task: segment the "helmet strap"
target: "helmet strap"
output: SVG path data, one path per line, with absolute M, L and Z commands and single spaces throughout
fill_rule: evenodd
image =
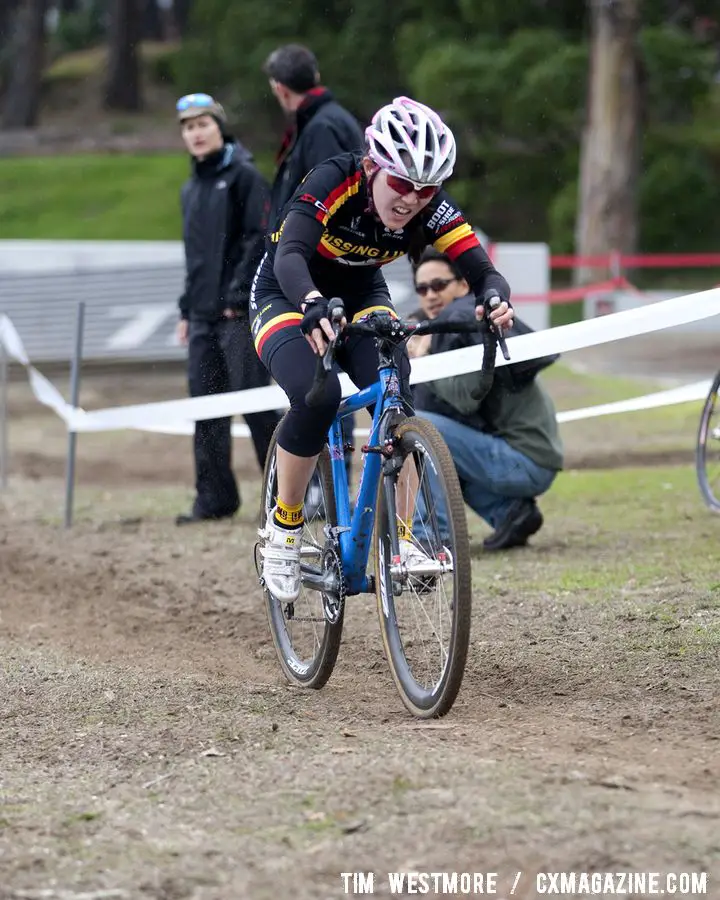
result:
M 366 176 L 366 185 L 368 202 L 364 212 L 370 214 L 375 214 L 375 208 L 373 200 L 373 193 L 372 193 L 374 181 L 380 171 L 380 167 L 376 165 L 374 169 L 369 176 Z

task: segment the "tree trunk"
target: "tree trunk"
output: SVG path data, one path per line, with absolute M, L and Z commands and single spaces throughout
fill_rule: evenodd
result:
M 173 16 L 181 37 L 185 37 L 188 31 L 192 7 L 192 0 L 173 0 L 172 6 L 173 10 Z
M 12 23 L 15 12 L 19 4 L 17 0 L 0 0 L 0 51 L 11 42 L 12 34 Z
M 639 25 L 639 0 L 589 0 L 591 7 L 591 49 L 587 119 L 581 151 L 579 205 L 576 232 L 576 252 L 581 256 L 607 255 L 614 250 L 629 254 L 636 250 L 638 233 L 637 198 L 641 121 L 640 59 L 637 40 Z M 607 269 L 581 265 L 575 271 L 576 284 L 584 284 L 607 277 Z
M 110 17 L 108 35 L 108 67 L 104 98 L 104 107 L 110 110 L 139 111 L 142 107 L 140 80 L 140 61 L 139 57 L 142 26 L 142 7 L 141 0 L 112 0 L 110 7 Z
M 5 97 L 2 122 L 4 128 L 28 128 L 36 125 L 39 111 L 44 59 L 46 0 L 24 0 L 15 17 L 15 27 L 10 46 L 11 72 Z
M 157 0 L 144 0 L 143 8 L 142 38 L 145 40 L 158 41 L 163 41 L 165 37 L 164 32 L 163 16 Z

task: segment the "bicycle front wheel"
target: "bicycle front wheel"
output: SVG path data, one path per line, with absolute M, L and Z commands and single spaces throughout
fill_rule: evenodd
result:
M 415 416 L 404 421 L 395 430 L 395 452 L 400 474 L 381 477 L 378 490 L 375 535 L 375 567 L 378 610 L 385 651 L 395 684 L 406 707 L 418 718 L 433 718 L 447 714 L 455 701 L 463 678 L 469 644 L 471 611 L 471 573 L 469 543 L 464 504 L 457 474 L 448 449 L 437 429 L 428 421 Z M 405 538 L 400 541 L 401 555 L 392 554 L 391 533 L 399 529 Z
M 333 671 L 337 659 L 343 627 L 344 605 L 335 606 L 331 600 L 318 591 L 301 584 L 299 597 L 293 602 L 281 602 L 264 587 L 264 595 L 267 614 L 273 641 L 282 670 L 289 681 L 304 687 L 319 689 L 325 685 Z M 313 479 L 306 495 L 301 554 L 302 562 L 318 569 L 327 569 L 333 566 L 334 558 L 325 551 L 324 524 L 336 525 L 336 512 L 328 452 L 325 448 L 319 457 L 316 471 L 317 477 Z M 277 500 L 276 431 L 268 452 L 263 483 L 259 527 L 264 528 L 268 517 Z M 321 491 L 321 497 L 309 498 L 312 490 Z
M 696 449 L 696 469 L 699 486 L 702 496 L 707 506 L 714 512 L 720 512 L 720 412 L 718 400 L 718 392 L 720 388 L 720 371 L 715 377 L 703 408 L 698 431 Z

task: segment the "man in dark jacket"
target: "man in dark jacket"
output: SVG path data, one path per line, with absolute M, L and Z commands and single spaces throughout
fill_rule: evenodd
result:
M 271 89 L 279 104 L 290 120 L 277 157 L 277 170 L 272 189 L 270 222 L 273 227 L 278 223 L 281 211 L 299 184 L 311 169 L 328 159 L 342 153 L 361 150 L 364 145 L 364 136 L 357 120 L 334 99 L 330 91 L 321 85 L 318 64 L 314 54 L 303 45 L 289 44 L 272 51 L 262 69 L 269 78 Z
M 229 134 L 223 107 L 207 94 L 194 94 L 181 98 L 176 105 L 184 142 L 192 158 L 192 173 L 182 190 L 183 233 L 186 259 L 186 288 L 179 302 L 181 318 L 177 330 L 179 341 L 188 347 L 188 377 L 191 397 L 265 386 L 270 378 L 255 354 L 249 330 L 247 308 L 252 278 L 262 256 L 269 204 L 268 185 L 251 162 L 253 156 Z M 231 418 L 223 418 L 196 422 L 194 444 L 197 494 L 191 511 L 176 518 L 177 525 L 231 516 L 239 509 L 241 499 L 232 469 Z M 278 417 L 275 412 L 261 412 L 246 416 L 260 468 L 263 464 Z
M 322 162 L 343 153 L 361 150 L 365 143 L 363 131 L 354 116 L 336 101 L 331 92 L 320 84 L 320 74 L 316 57 L 307 47 L 296 44 L 288 44 L 275 49 L 266 60 L 263 70 L 269 78 L 270 87 L 280 106 L 289 118 L 289 125 L 285 132 L 277 158 L 277 168 L 272 187 L 270 223 L 273 230 L 280 221 L 282 210 L 308 172 Z M 321 491 L 315 475 L 309 487 L 306 499 L 306 513 L 309 519 L 320 510 Z M 343 419 L 343 432 L 345 443 L 352 446 L 355 416 L 348 416 Z M 346 458 L 347 474 L 350 479 L 350 454 Z
M 535 499 L 549 489 L 563 463 L 563 449 L 552 400 L 536 377 L 538 371 L 553 362 L 556 356 L 500 367 L 492 376 L 474 372 L 417 385 L 413 391 L 417 414 L 428 419 L 437 427 L 449 448 L 458 473 L 465 502 L 495 530 L 483 543 L 486 550 L 500 550 L 522 545 L 543 526 L 543 517 Z M 426 318 L 474 322 L 476 301 L 462 275 L 450 258 L 431 247 L 421 257 L 415 271 L 415 286 Z M 482 339 L 479 333 L 429 335 L 410 339 L 408 353 L 415 358 L 479 344 Z M 514 329 L 523 328 L 516 317 Z

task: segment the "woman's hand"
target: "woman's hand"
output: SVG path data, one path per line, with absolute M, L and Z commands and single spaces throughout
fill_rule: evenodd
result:
M 189 337 L 189 321 L 186 319 L 180 319 L 176 326 L 176 335 L 178 342 L 181 346 L 187 346 Z
M 514 311 L 506 301 L 502 301 L 490 314 L 490 319 L 491 323 L 504 329 L 508 329 L 512 327 L 514 319 Z M 481 321 L 485 313 L 482 303 L 476 307 L 476 318 Z
M 409 358 L 418 358 L 429 354 L 431 346 L 432 335 L 428 334 L 424 335 L 414 335 L 409 338 L 406 344 Z
M 303 304 L 304 317 L 299 325 L 313 351 L 317 355 L 323 355 L 327 348 L 329 341 L 333 340 L 335 336 L 333 326 L 327 316 L 329 301 L 323 296 L 307 301 Z M 344 329 L 347 323 L 347 319 L 343 316 L 340 325 L 340 330 Z

